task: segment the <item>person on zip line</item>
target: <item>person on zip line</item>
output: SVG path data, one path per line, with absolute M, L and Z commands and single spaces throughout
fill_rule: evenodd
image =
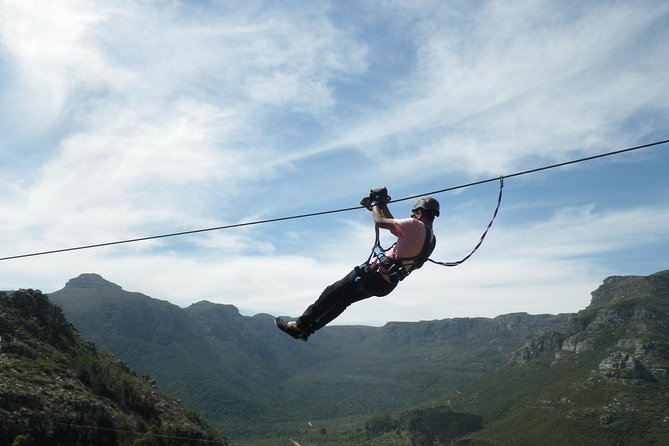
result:
M 385 187 L 370 191 L 369 196 L 362 199 L 361 204 L 372 212 L 376 234 L 376 241 L 372 254 L 366 262 L 356 267 L 340 280 L 325 288 L 320 296 L 297 320 L 288 322 L 280 318 L 275 318 L 275 323 L 279 329 L 296 339 L 307 341 L 312 334 L 334 320 L 351 304 L 373 296 L 386 296 L 394 290 L 399 282 L 424 264 L 436 246 L 436 239 L 432 230 L 433 220 L 441 214 L 438 200 L 428 196 L 418 199 L 411 209 L 411 218 L 395 219 L 388 208 L 390 198 Z M 379 228 L 388 230 L 398 239 L 387 251 L 381 247 L 379 241 Z

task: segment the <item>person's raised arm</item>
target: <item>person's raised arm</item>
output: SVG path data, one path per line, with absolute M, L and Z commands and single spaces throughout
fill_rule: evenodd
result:
M 377 227 L 389 230 L 393 228 L 394 224 L 392 215 L 390 211 L 387 206 L 387 203 L 376 203 L 376 202 L 372 204 L 371 209 L 374 221 Z
M 362 199 L 360 203 L 362 205 L 372 212 L 372 215 L 375 223 L 375 227 L 378 236 L 378 228 L 383 228 L 388 230 L 392 229 L 394 225 L 393 218 L 394 218 L 387 205 L 390 200 L 390 198 L 387 193 L 387 189 L 383 187 L 384 188 L 372 189 L 369 196 Z

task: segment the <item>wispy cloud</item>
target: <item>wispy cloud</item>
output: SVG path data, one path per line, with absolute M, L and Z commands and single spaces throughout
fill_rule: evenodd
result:
M 384 161 L 389 172 L 400 162 L 409 171 L 431 164 L 445 170 L 467 170 L 473 175 L 503 173 L 530 158 L 560 159 L 634 141 L 663 127 L 660 119 L 631 132 L 629 123 L 640 113 L 665 109 L 669 96 L 665 72 L 667 68 L 662 23 L 666 23 L 669 9 L 664 5 L 597 4 L 575 10 L 550 2 L 518 2 L 511 6 L 503 2 L 490 2 L 480 11 L 459 12 L 460 24 L 453 23 L 450 8 L 439 9 L 446 16 L 422 17 L 422 32 L 415 35 L 417 64 L 402 94 L 391 96 L 394 100 L 385 111 L 373 110 L 363 121 L 322 149 L 357 146 L 373 157 Z M 442 173 L 428 170 L 427 175 Z
M 97 10 L 92 3 L 57 1 L 46 4 L 34 2 L 1 2 L 0 7 L 0 48 L 4 67 L 2 104 L 3 114 L 12 120 L 6 128 L 18 127 L 20 133 L 46 131 L 52 126 L 57 125 L 70 98 L 82 86 L 92 89 L 100 88 L 121 74 L 110 68 L 103 55 L 88 43 L 88 33 L 103 21 L 104 12 Z
M 373 300 L 346 317 L 349 322 L 360 322 L 374 315 L 378 324 L 388 320 L 439 319 L 449 317 L 484 316 L 491 317 L 512 312 L 546 313 L 577 312 L 589 304 L 591 293 L 608 275 L 649 274 L 656 271 L 644 269 L 635 259 L 643 255 L 659 260 L 666 267 L 668 259 L 664 253 L 669 232 L 666 223 L 669 219 L 669 208 L 634 208 L 623 211 L 600 211 L 590 206 L 576 209 L 561 209 L 550 220 L 534 222 L 521 226 L 496 225 L 480 250 L 467 262 L 455 268 L 444 268 L 429 264 L 409 278 L 390 298 Z M 478 237 L 478 233 L 457 228 L 453 233 L 442 227 L 443 233 L 438 250 L 431 256 L 436 259 L 457 260 L 457 253 L 467 254 Z M 592 260 L 601 257 L 620 257 L 629 260 L 623 268 Z
M 267 134 L 267 121 L 275 114 L 290 112 L 320 113 L 335 102 L 327 80 L 333 74 L 365 69 L 360 54 L 365 52 L 331 24 L 315 8 L 289 15 L 269 8 L 225 15 L 192 12 L 184 21 L 180 14 L 186 6 L 172 5 L 157 11 L 153 5 L 128 4 L 123 7 L 98 9 L 74 2 L 59 2 L 45 11 L 28 2 L 23 6 L 4 5 L 4 22 L 16 24 L 3 34 L 8 63 L 21 68 L 10 79 L 23 83 L 20 104 L 32 115 L 39 109 L 48 114 L 36 120 L 23 118 L 24 123 L 38 121 L 43 128 L 61 119 L 65 108 L 72 124 L 59 139 L 45 145 L 40 174 L 27 181 L 18 195 L 15 189 L 12 207 L 21 204 L 33 219 L 40 213 L 53 215 L 67 227 L 82 227 L 75 221 L 63 221 L 73 215 L 92 223 L 97 234 L 109 233 L 105 228 L 120 228 L 112 237 L 136 230 L 138 225 L 158 226 L 161 221 L 178 226 L 186 208 L 190 216 L 207 213 L 196 205 L 210 206 L 209 199 L 219 199 L 215 208 L 229 208 L 240 194 L 239 189 L 272 176 L 276 158 L 284 149 Z M 54 237 L 67 242 L 66 234 L 58 233 Z M 27 35 L 34 28 L 41 28 L 37 35 Z M 107 209 L 108 216 L 94 209 Z
M 214 3 L 87 2 L 60 0 L 51 3 L 0 1 L 0 182 L 1 250 L 7 255 L 186 230 L 352 205 L 370 188 L 387 184 L 395 194 L 436 189 L 458 180 L 491 175 L 664 136 L 669 97 L 666 78 L 669 6 L 660 1 L 558 4 L 547 1 L 446 4 L 438 1 L 339 4 L 323 1 L 304 3 L 296 10 L 290 2 Z M 246 311 L 297 313 L 329 284 L 366 256 L 371 239 L 368 215 L 360 213 L 271 225 L 19 261 L 0 265 L 0 287 L 41 287 L 52 290 L 80 272 L 97 271 L 125 287 L 183 304 L 202 298 L 237 304 Z M 655 201 L 656 208 L 626 201 L 614 210 L 570 204 L 563 198 L 574 191 L 565 186 L 555 214 L 520 205 L 528 193 L 516 189 L 517 228 L 501 224 L 474 263 L 454 272 L 429 269 L 411 278 L 395 298 L 370 302 L 343 321 L 371 320 L 365 306 L 372 306 L 376 320 L 459 315 L 485 308 L 486 315 L 511 309 L 570 310 L 582 303 L 583 292 L 609 270 L 606 256 L 620 246 L 648 246 L 653 237 L 665 241 L 666 202 Z M 444 238 L 438 250 L 449 259 L 480 235 L 471 224 L 481 214 L 450 198 L 456 211 L 442 221 Z M 556 296 L 558 292 L 579 300 L 547 299 L 564 305 L 540 305 L 534 294 Z M 533 240 L 522 248 L 516 240 Z
M 522 226 L 497 224 L 483 246 L 472 259 L 456 268 L 444 268 L 429 263 L 408 279 L 389 297 L 372 299 L 355 305 L 340 318 L 337 323 L 368 323 L 381 324 L 389 320 L 413 320 L 471 316 L 494 316 L 511 312 L 549 313 L 576 312 L 589 304 L 589 295 L 608 274 L 630 274 L 629 269 L 619 270 L 591 260 L 599 256 L 628 256 L 654 249 L 656 241 L 668 239 L 669 209 L 638 208 L 622 211 L 602 212 L 591 206 L 559 210 L 548 221 L 539 221 Z M 184 306 L 202 299 L 235 305 L 247 314 L 262 313 L 298 315 L 315 300 L 326 285 L 337 280 L 365 258 L 371 243 L 369 226 L 352 222 L 340 233 L 323 233 L 315 255 L 280 255 L 265 247 L 266 256 L 259 253 L 251 256 L 225 246 L 188 253 L 174 251 L 168 254 L 142 254 L 134 248 L 113 248 L 103 257 L 94 251 L 60 255 L 47 259 L 26 259 L 3 266 L 20 280 L 27 281 L 37 272 L 48 285 L 47 291 L 59 289 L 67 278 L 73 277 L 95 265 L 95 271 L 131 291 L 137 291 Z M 457 228 L 437 227 L 440 244 L 432 257 L 438 260 L 453 260 L 469 252 L 480 234 L 476 229 L 464 224 Z

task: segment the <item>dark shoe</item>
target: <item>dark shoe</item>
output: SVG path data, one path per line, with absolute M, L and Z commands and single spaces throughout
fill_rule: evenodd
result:
M 275 318 L 274 322 L 279 329 L 294 338 L 306 342 L 308 339 L 308 334 L 297 327 L 296 323 L 291 323 L 287 322 L 280 318 Z

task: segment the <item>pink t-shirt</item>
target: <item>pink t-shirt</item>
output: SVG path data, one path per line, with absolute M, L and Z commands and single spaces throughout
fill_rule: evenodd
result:
M 396 244 L 385 253 L 388 257 L 397 259 L 410 258 L 419 254 L 425 241 L 426 233 L 425 224 L 414 218 L 406 218 L 404 219 L 394 219 L 394 228 L 389 231 L 398 238 Z
M 396 243 L 389 249 L 385 251 L 387 257 L 395 259 L 402 259 L 409 258 L 419 255 L 425 241 L 426 233 L 425 225 L 420 221 L 414 218 L 406 218 L 404 219 L 393 219 L 394 225 L 390 232 L 398 238 Z M 375 266 L 378 264 L 378 259 L 374 258 L 372 265 Z

